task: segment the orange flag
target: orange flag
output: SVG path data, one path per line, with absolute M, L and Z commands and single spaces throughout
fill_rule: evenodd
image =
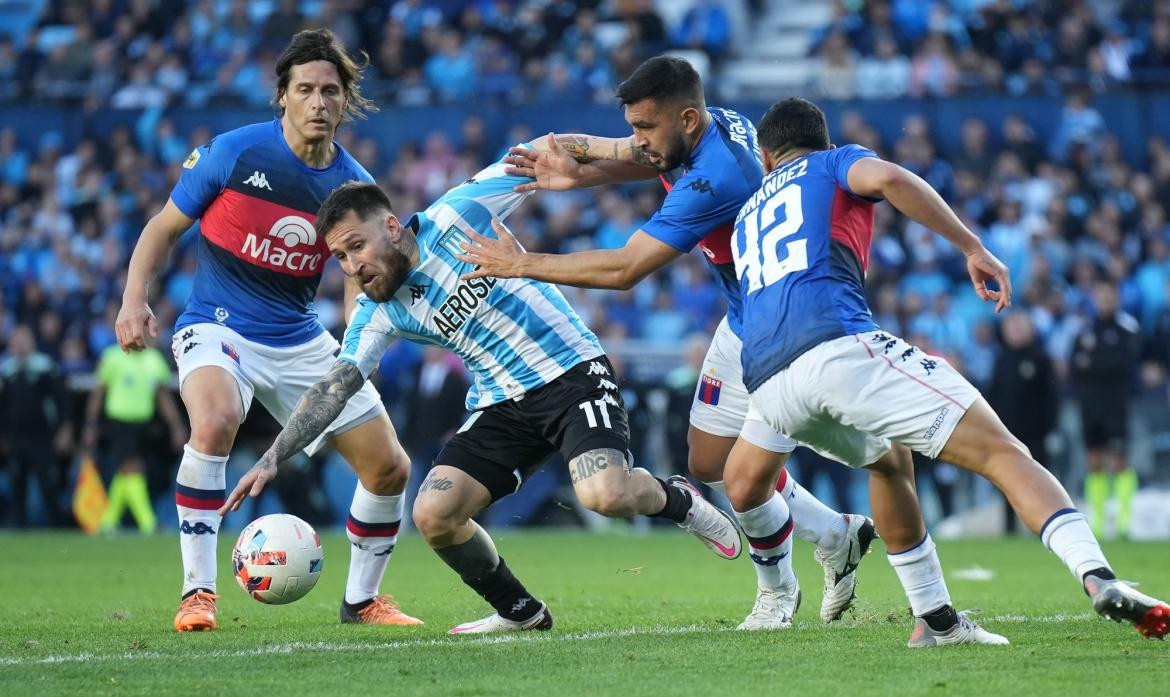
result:
M 99 531 L 102 518 L 108 504 L 106 492 L 99 472 L 91 455 L 85 454 L 81 458 L 72 504 L 73 513 L 79 525 L 87 534 L 94 535 Z

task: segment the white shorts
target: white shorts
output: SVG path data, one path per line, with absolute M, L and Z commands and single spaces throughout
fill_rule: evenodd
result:
M 725 316 L 718 326 L 704 360 L 702 371 L 690 412 L 690 424 L 701 431 L 723 437 L 738 437 L 768 451 L 779 453 L 791 453 L 797 445 L 795 441 L 767 424 L 759 413 L 752 410 L 749 396 L 744 386 L 740 351 L 743 344 L 730 328 Z
M 330 334 L 324 333 L 305 344 L 289 347 L 272 347 L 247 340 L 229 328 L 211 323 L 201 323 L 183 327 L 174 334 L 171 347 L 178 366 L 180 386 L 193 371 L 206 366 L 221 367 L 236 380 L 246 417 L 254 396 L 282 426 L 286 423 L 301 395 L 332 368 L 340 345 Z M 304 449 L 311 456 L 321 448 L 326 438 L 340 434 L 375 417 L 385 409 L 376 390 L 368 380 L 357 393 L 351 397 L 338 417 L 322 434 Z
M 926 354 L 887 332 L 877 331 L 830 340 L 809 350 L 763 384 L 751 396 L 754 405 L 772 427 L 782 429 L 821 454 L 854 467 L 871 465 L 891 448 L 891 440 L 932 458 L 939 455 L 965 411 L 981 396 L 977 390 L 943 358 Z

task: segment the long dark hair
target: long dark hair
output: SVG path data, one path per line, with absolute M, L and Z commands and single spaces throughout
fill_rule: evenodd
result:
M 293 66 L 321 60 L 330 62 L 336 67 L 346 98 L 346 103 L 342 116 L 342 121 L 351 121 L 355 118 L 366 118 L 367 114 L 378 111 L 377 106 L 361 94 L 360 87 L 362 72 L 368 65 L 368 57 L 363 51 L 360 64 L 350 57 L 331 31 L 323 28 L 298 32 L 278 58 L 275 67 L 277 82 L 274 104 L 287 92 Z

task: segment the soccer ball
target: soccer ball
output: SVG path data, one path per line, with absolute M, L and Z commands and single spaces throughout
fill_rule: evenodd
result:
M 268 604 L 286 604 L 300 599 L 312 589 L 320 576 L 323 565 L 323 550 L 318 536 L 311 526 L 296 516 L 288 514 L 271 514 L 256 519 L 242 531 L 233 550 L 233 567 L 235 578 L 242 589 L 258 601 Z

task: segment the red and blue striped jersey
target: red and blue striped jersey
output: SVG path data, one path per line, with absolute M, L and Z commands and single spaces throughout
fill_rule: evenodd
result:
M 745 200 L 759 187 L 763 174 L 755 128 L 751 121 L 734 111 L 710 106 L 711 121 L 685 162 L 660 176 L 668 193 L 662 206 L 641 229 L 647 234 L 682 252 L 688 252 L 697 245 L 703 252 L 724 292 L 728 305 L 728 320 L 733 331 L 738 331 L 741 313 L 740 291 L 734 268 L 730 243 L 735 216 Z
M 769 173 L 756 193 L 747 200 L 736 218 L 733 245 L 735 264 L 744 304 L 743 322 L 738 334 L 743 341 L 742 357 L 745 385 L 750 393 L 805 352 L 825 341 L 877 329 L 864 296 L 864 277 L 867 268 L 876 200 L 858 196 L 849 189 L 846 173 L 860 159 L 875 156 L 873 152 L 854 144 L 839 148 L 813 152 Z
M 332 190 L 349 180 L 372 182 L 372 177 L 339 144 L 334 162 L 322 169 L 311 168 L 292 152 L 283 136 L 279 119 L 225 132 L 193 151 L 183 164 L 182 175 L 171 193 L 171 200 L 188 217 L 199 220 L 197 268 L 193 291 L 175 329 L 197 323 L 212 322 L 227 326 L 245 338 L 268 346 L 290 346 L 304 343 L 324 332 L 312 305 L 326 261 L 331 257 L 324 239 L 319 239 L 312 225 L 319 206 Z

